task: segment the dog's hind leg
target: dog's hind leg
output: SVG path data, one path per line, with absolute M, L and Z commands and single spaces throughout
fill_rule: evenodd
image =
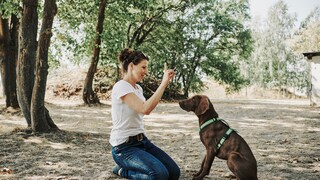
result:
M 237 178 L 237 180 L 257 180 L 257 171 L 255 167 L 246 159 L 239 153 L 235 152 L 234 152 L 230 154 L 227 161 L 227 164 L 229 168 L 234 174 Z

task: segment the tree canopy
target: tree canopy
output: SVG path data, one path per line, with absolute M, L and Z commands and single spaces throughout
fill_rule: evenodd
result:
M 287 6 L 284 1 L 280 0 L 270 8 L 266 21 L 258 24 L 254 24 L 252 32 L 255 42 L 254 47 L 254 51 L 249 61 L 251 65 L 249 75 L 252 84 L 257 84 L 265 88 L 275 88 L 279 90 L 293 88 L 293 91 L 298 90 L 306 92 L 309 87 L 310 82 L 309 73 L 310 73 L 308 64 L 302 55 L 302 51 L 315 50 L 320 50 L 319 45 L 318 48 L 315 42 L 313 48 L 307 48 L 307 44 L 319 38 L 319 33 L 317 34 L 316 29 L 310 28 L 319 23 L 319 19 L 311 24 L 309 19 L 314 19 L 315 12 L 311 12 L 310 16 L 303 22 L 298 30 L 295 28 L 296 16 L 295 14 L 290 14 Z M 310 41 L 305 39 L 309 35 Z
M 107 2 L 106 13 L 104 25 L 104 31 L 101 35 L 102 41 L 101 46 L 100 65 L 114 68 L 118 67 L 117 56 L 119 50 L 127 47 L 138 48 L 147 54 L 150 58 L 150 77 L 159 78 L 162 74 L 163 63 L 167 63 L 169 67 L 176 68 L 177 74 L 174 83 L 182 89 L 182 93 L 187 96 L 189 91 L 197 91 L 203 89 L 203 77 L 212 76 L 218 81 L 229 86 L 231 90 L 238 90 L 247 82 L 240 73 L 239 62 L 248 57 L 252 50 L 252 40 L 249 27 L 245 25 L 249 18 L 249 6 L 247 0 L 211 1 L 204 0 L 198 1 L 189 1 L 185 0 L 175 1 L 165 1 L 153 0 L 152 2 L 144 0 L 122 1 Z M 59 8 L 57 34 L 56 42 L 74 53 L 74 59 L 79 61 L 85 59 L 91 53 L 94 31 L 94 24 L 97 12 L 98 1 L 66 1 L 62 0 L 58 2 Z M 118 73 L 114 78 L 120 78 Z M 78 4 L 75 8 L 73 4 Z
M 307 69 L 303 68 L 306 64 L 300 53 L 304 51 L 314 51 L 319 50 L 319 32 L 319 7 L 315 8 L 300 26 L 299 30 L 295 30 L 296 17 L 288 12 L 288 8 L 284 1 L 280 0 L 270 9 L 268 19 L 250 27 L 250 12 L 248 0 L 227 0 L 223 1 L 215 0 L 177 0 L 173 1 L 147 0 L 117 1 L 107 1 L 103 31 L 100 35 L 101 39 L 99 68 L 107 70 L 108 83 L 113 84 L 120 76 L 117 59 L 118 52 L 125 47 L 130 47 L 142 50 L 150 57 L 148 81 L 152 84 L 162 76 L 163 63 L 167 63 L 170 68 L 175 68 L 177 72 L 173 84 L 170 88 L 180 89 L 183 95 L 187 96 L 189 92 L 196 92 L 204 88 L 203 80 L 207 77 L 212 77 L 220 83 L 226 85 L 230 92 L 239 90 L 249 84 L 257 84 L 266 88 L 289 86 L 304 88 L 308 86 Z M 94 44 L 95 29 L 100 0 L 59 0 L 57 3 L 58 13 L 53 24 L 53 34 L 49 57 L 49 63 L 51 67 L 58 66 L 65 61 L 82 64 L 89 64 Z M 21 2 L 17 0 L 8 1 L 2 0 L 0 8 L 2 17 L 8 18 L 13 13 L 19 14 L 21 7 Z

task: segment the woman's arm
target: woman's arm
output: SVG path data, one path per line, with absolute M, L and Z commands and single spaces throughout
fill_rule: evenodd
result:
M 147 115 L 149 115 L 159 102 L 166 88 L 172 79 L 175 74 L 174 70 L 170 69 L 165 71 L 162 81 L 160 85 L 157 89 L 155 93 L 146 101 L 143 101 L 137 96 L 133 93 L 130 93 L 120 98 L 131 108 L 140 113 Z

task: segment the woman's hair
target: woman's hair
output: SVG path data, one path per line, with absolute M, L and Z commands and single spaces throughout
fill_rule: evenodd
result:
M 149 59 L 145 54 L 138 50 L 136 50 L 129 48 L 127 48 L 119 52 L 118 61 L 119 59 L 121 66 L 122 64 L 122 70 L 123 72 L 127 72 L 128 68 L 128 66 L 131 62 L 135 65 L 139 64 L 142 60 L 146 60 L 148 61 Z

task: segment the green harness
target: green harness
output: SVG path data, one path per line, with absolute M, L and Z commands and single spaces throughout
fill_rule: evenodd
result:
M 224 136 L 220 139 L 219 143 L 216 145 L 217 151 L 218 152 L 221 147 L 224 143 L 226 139 L 230 136 L 231 133 L 235 131 L 235 130 L 229 127 L 229 129 L 225 132 Z M 228 123 L 221 118 L 214 118 L 212 119 L 211 119 L 207 121 L 200 126 L 199 133 L 200 133 L 202 129 L 203 129 L 210 124 L 220 121 L 221 121 L 228 126 L 229 126 Z

